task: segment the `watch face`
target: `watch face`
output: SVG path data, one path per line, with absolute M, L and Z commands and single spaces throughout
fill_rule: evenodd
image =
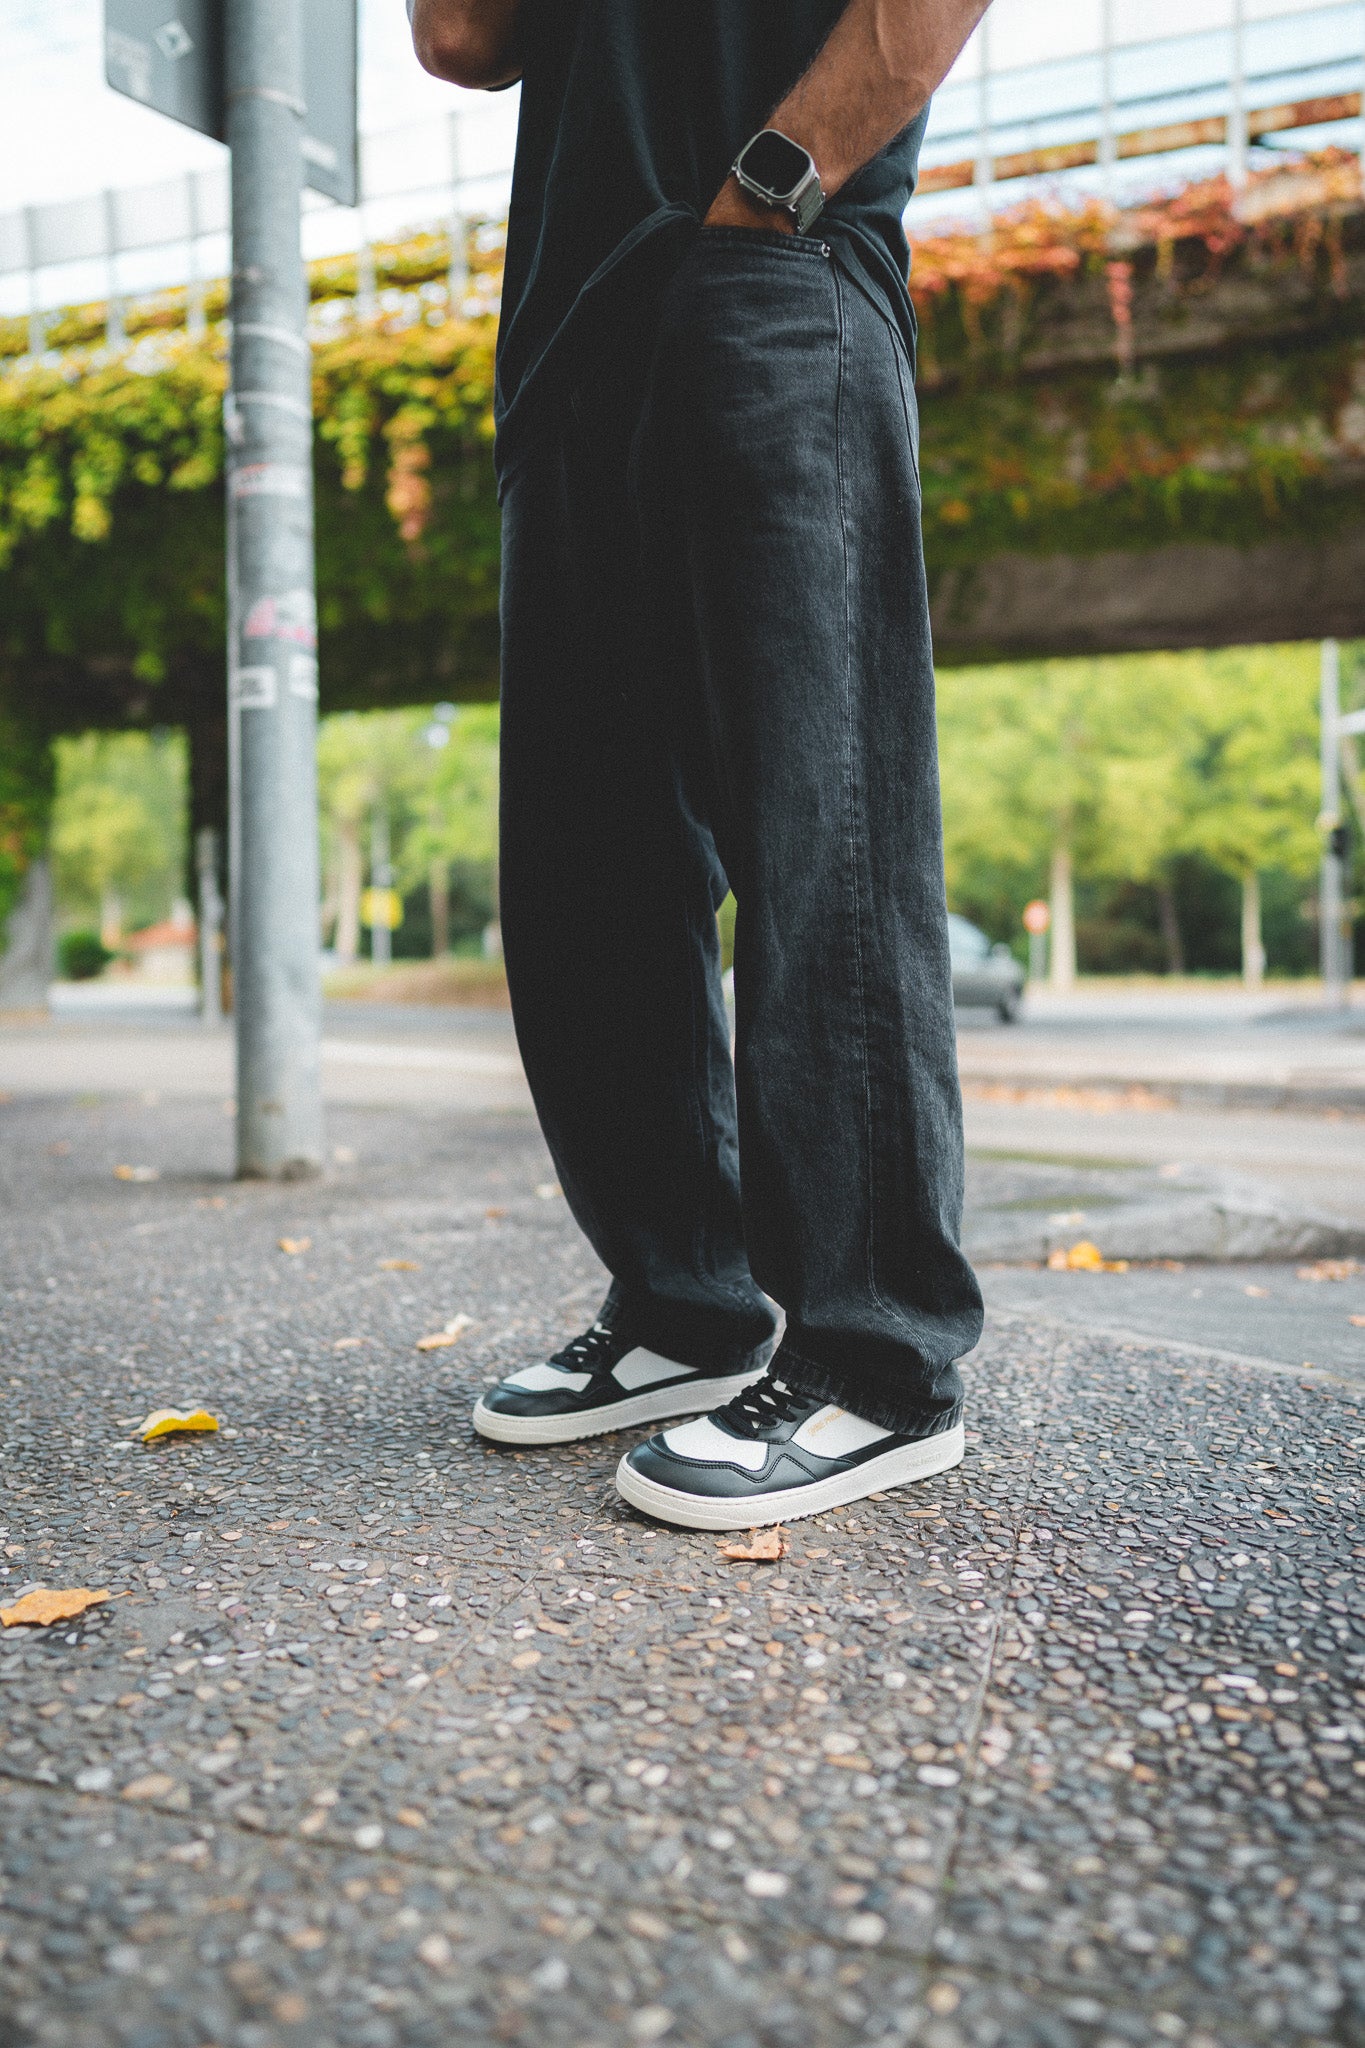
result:
M 804 149 L 776 131 L 766 130 L 755 136 L 742 153 L 740 161 L 747 176 L 779 199 L 794 191 L 809 168 L 810 158 Z

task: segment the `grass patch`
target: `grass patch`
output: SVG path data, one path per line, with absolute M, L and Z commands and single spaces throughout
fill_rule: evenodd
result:
M 437 960 L 397 962 L 385 968 L 364 964 L 336 971 L 324 978 L 323 993 L 327 999 L 438 1006 L 510 1007 L 503 962 L 478 958 L 447 958 Z

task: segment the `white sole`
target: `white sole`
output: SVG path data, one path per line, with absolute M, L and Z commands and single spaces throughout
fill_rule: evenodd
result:
M 522 1445 L 549 1445 L 573 1441 L 700 1413 L 719 1407 L 761 1378 L 766 1365 L 727 1377 L 710 1377 L 658 1388 L 612 1404 L 607 1408 L 554 1416 L 508 1416 L 489 1409 L 481 1396 L 472 1412 L 473 1427 L 485 1438 L 502 1443 Z
M 699 1495 L 663 1485 L 637 1473 L 623 1457 L 616 1474 L 617 1490 L 628 1503 L 655 1518 L 684 1528 L 711 1531 L 748 1529 L 808 1517 L 885 1490 L 935 1476 L 963 1462 L 965 1443 L 963 1423 L 937 1435 L 890 1451 L 849 1470 L 806 1486 L 785 1489 L 748 1501 Z

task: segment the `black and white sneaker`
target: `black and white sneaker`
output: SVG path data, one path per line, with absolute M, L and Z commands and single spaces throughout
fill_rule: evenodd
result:
M 742 1529 L 804 1517 L 949 1470 L 964 1458 L 962 1405 L 926 1420 L 922 1428 L 904 1435 L 880 1428 L 827 1401 L 790 1389 L 776 1368 L 716 1412 L 655 1435 L 622 1458 L 615 1480 L 624 1500 L 653 1517 L 684 1527 L 705 1530 Z
M 512 1445 L 549 1445 L 697 1413 L 738 1394 L 762 1376 L 771 1346 L 767 1343 L 728 1370 L 709 1373 L 665 1357 L 597 1321 L 589 1329 L 548 1360 L 515 1372 L 477 1400 L 472 1416 L 475 1429 L 487 1438 Z

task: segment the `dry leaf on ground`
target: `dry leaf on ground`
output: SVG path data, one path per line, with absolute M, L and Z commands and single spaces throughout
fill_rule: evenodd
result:
M 0 1622 L 3 1626 L 32 1625 L 44 1626 L 74 1618 L 93 1606 L 109 1599 L 109 1589 L 72 1588 L 68 1589 L 52 1589 L 41 1587 L 24 1596 L 10 1607 L 0 1608 Z
M 1360 1270 L 1359 1262 L 1352 1258 L 1338 1259 L 1323 1258 L 1298 1268 L 1297 1275 L 1299 1279 L 1311 1282 L 1344 1281 L 1354 1277 Z
M 456 1343 L 465 1330 L 472 1326 L 474 1318 L 462 1313 L 452 1318 L 440 1332 L 425 1336 L 417 1340 L 416 1348 L 421 1351 L 429 1351 L 450 1346 Z
M 1356 1327 L 1365 1328 L 1365 1315 L 1351 1315 L 1348 1319 L 1351 1324 Z
M 787 1550 L 785 1533 L 780 1525 L 756 1530 L 746 1537 L 720 1545 L 720 1554 L 725 1558 L 736 1561 L 775 1561 L 782 1558 Z
M 307 1237 L 296 1238 L 282 1237 L 278 1241 L 279 1249 L 288 1256 L 297 1256 L 303 1254 L 311 1248 L 311 1239 Z
M 377 1262 L 380 1270 L 402 1272 L 415 1272 L 421 1270 L 420 1262 L 404 1258 L 385 1258 Z
M 159 1170 L 153 1167 L 141 1165 L 119 1164 L 113 1168 L 114 1177 L 122 1181 L 143 1183 L 157 1181 L 160 1177 Z
M 1080 1240 L 1068 1249 L 1057 1247 L 1047 1257 L 1048 1270 L 1060 1271 L 1127 1272 L 1130 1263 L 1125 1260 L 1106 1260 L 1098 1247 L 1090 1240 Z
M 167 1408 L 151 1412 L 140 1425 L 137 1432 L 144 1442 L 169 1434 L 187 1432 L 216 1432 L 219 1428 L 218 1419 L 202 1407 L 186 1411 Z

